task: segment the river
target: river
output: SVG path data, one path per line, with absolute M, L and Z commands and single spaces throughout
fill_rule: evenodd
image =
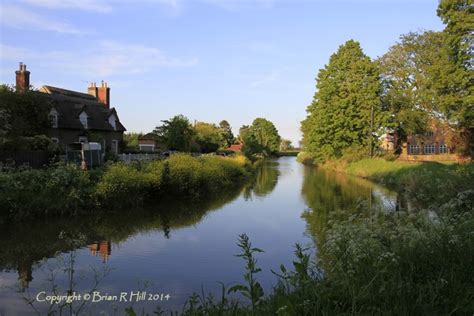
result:
M 295 243 L 300 243 L 316 255 L 318 239 L 324 229 L 328 214 L 338 211 L 346 213 L 375 209 L 393 212 L 397 207 L 397 194 L 385 188 L 364 180 L 299 164 L 293 156 L 265 161 L 254 179 L 242 187 L 216 196 L 210 196 L 200 203 L 189 201 L 150 204 L 142 210 L 35 222 L 0 226 L 0 315 L 34 315 L 55 311 L 67 315 L 78 314 L 95 315 L 101 312 L 123 314 L 124 309 L 132 305 L 135 310 L 151 312 L 158 306 L 164 309 L 180 309 L 187 298 L 194 292 L 204 291 L 219 296 L 222 281 L 227 287 L 243 282 L 244 262 L 234 255 L 239 252 L 236 242 L 239 234 L 246 233 L 254 246 L 265 250 L 257 255 L 258 265 L 264 270 L 256 276 L 267 293 L 278 280 L 271 270 L 278 271 L 281 263 L 291 268 Z M 76 298 L 72 304 L 50 304 L 49 297 L 54 293 L 64 295 L 75 292 Z M 84 295 L 93 289 L 100 294 L 86 300 Z M 135 294 L 146 292 L 144 297 Z

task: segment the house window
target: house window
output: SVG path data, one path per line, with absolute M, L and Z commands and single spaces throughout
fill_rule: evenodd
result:
M 439 147 L 439 152 L 440 154 L 444 154 L 448 153 L 448 149 L 446 144 L 441 144 Z
M 410 154 L 414 155 L 419 154 L 420 150 L 419 146 L 415 144 L 411 144 L 410 146 L 409 144 L 409 154 Z
M 53 128 L 57 128 L 58 126 L 58 114 L 56 110 L 54 109 L 53 108 L 50 112 L 49 117 L 52 129 Z
M 117 127 L 116 120 L 117 122 L 115 115 L 111 115 L 108 120 L 110 125 L 112 126 L 115 131 L 116 129 L 116 125 Z
M 425 133 L 425 136 L 430 137 L 432 137 L 434 135 L 433 131 L 429 131 Z
M 88 127 L 88 117 L 86 113 L 84 112 L 83 112 L 79 115 L 79 119 L 84 128 L 87 129 Z
M 85 136 L 80 136 L 78 140 L 80 143 L 87 143 L 88 141 L 87 137 Z
M 139 147 L 140 151 L 149 152 L 154 152 L 155 150 L 155 145 L 147 144 L 139 144 Z
M 424 154 L 435 154 L 435 145 L 433 144 L 429 144 L 424 146 Z
M 51 138 L 51 141 L 56 144 L 59 144 L 59 139 L 57 138 L 53 138 L 55 137 Z
M 111 149 L 112 153 L 117 154 L 118 154 L 118 141 L 116 140 L 112 140 L 112 145 Z

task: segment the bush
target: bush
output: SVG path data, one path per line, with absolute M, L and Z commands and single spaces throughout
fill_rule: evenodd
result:
M 121 163 L 117 163 L 109 166 L 104 173 L 97 185 L 96 192 L 97 197 L 103 208 L 120 208 L 138 205 L 142 202 L 146 195 L 150 192 L 153 185 L 153 175 L 149 173 L 143 172 L 139 169 L 139 164 L 134 164 L 128 165 Z
M 24 168 L 16 170 L 11 170 L 0 173 L 0 209 L 3 216 L 16 219 L 22 219 L 28 217 L 36 217 L 40 215 L 48 216 L 69 213 L 75 213 L 80 210 L 92 207 L 94 203 L 90 198 L 92 191 L 91 184 L 88 173 L 82 171 L 75 166 L 71 165 L 57 164 L 46 169 L 36 170 L 38 169 Z

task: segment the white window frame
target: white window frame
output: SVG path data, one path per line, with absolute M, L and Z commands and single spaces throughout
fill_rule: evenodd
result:
M 111 147 L 112 151 L 114 154 L 118 154 L 118 140 L 114 139 L 111 142 Z
M 79 136 L 78 141 L 80 143 L 88 143 L 88 140 L 86 136 Z
M 424 154 L 435 154 L 436 152 L 436 146 L 433 144 L 425 144 L 423 150 Z
M 416 144 L 410 144 L 408 149 L 408 153 L 411 155 L 416 155 L 420 153 L 420 147 Z
M 85 129 L 88 129 L 88 116 L 86 112 L 84 111 L 80 113 L 79 118 L 79 119 L 81 123 Z
M 58 144 L 59 144 L 59 138 L 53 137 L 52 136 L 51 140 L 53 143 Z
M 155 145 L 151 144 L 139 144 L 140 151 L 150 151 L 148 150 L 144 150 L 141 148 L 151 148 L 151 152 L 154 152 L 155 150 Z
M 49 116 L 52 128 L 58 128 L 58 114 L 57 112 L 54 108 L 50 110 Z
M 110 125 L 113 127 L 114 131 L 116 130 L 117 126 L 117 119 L 115 115 L 111 115 L 108 120 Z
M 448 150 L 448 148 L 446 144 L 442 144 L 440 145 L 439 146 L 439 153 L 441 154 L 445 154 L 449 153 Z

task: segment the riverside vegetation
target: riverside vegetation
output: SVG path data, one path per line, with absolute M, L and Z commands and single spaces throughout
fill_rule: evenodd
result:
M 67 215 L 121 209 L 139 206 L 151 199 L 164 199 L 171 196 L 180 196 L 194 198 L 198 198 L 206 194 L 216 193 L 233 187 L 242 182 L 250 175 L 252 167 L 248 159 L 242 156 L 229 157 L 211 156 L 194 157 L 183 154 L 177 154 L 164 161 L 157 161 L 128 164 L 118 163 L 109 164 L 103 168 L 86 172 L 82 171 L 75 165 L 57 164 L 44 169 L 37 169 L 25 168 L 3 170 L 0 174 L 0 217 L 4 220 L 20 220 L 50 216 Z
M 222 285 L 222 295 L 217 298 L 202 293 L 191 296 L 179 314 L 190 315 L 323 315 L 346 314 L 364 315 L 369 314 L 400 315 L 454 315 L 468 314 L 474 311 L 474 277 L 472 270 L 474 255 L 474 169 L 471 165 L 449 165 L 438 168 L 432 165 L 416 166 L 427 173 L 425 177 L 417 177 L 413 169 L 402 165 L 395 174 L 373 172 L 376 176 L 402 184 L 411 175 L 407 190 L 414 205 L 410 210 L 405 209 L 398 212 L 387 212 L 362 204 L 350 210 L 343 210 L 330 213 L 327 218 L 318 218 L 326 223 L 315 223 L 317 254 L 313 259 L 309 250 L 297 244 L 292 269 L 281 265 L 279 271 L 272 271 L 279 281 L 269 294 L 264 292 L 258 281 L 258 274 L 261 270 L 258 266 L 256 255 L 265 256 L 264 250 L 252 246 L 246 234 L 239 236 L 238 245 L 242 252 L 236 256 L 243 258 L 245 262 L 244 284 L 238 284 L 227 289 Z M 441 169 L 444 177 L 433 183 L 425 180 L 438 174 Z M 361 161 L 352 166 L 353 172 L 368 162 Z M 239 292 L 244 300 L 229 295 L 234 292 Z M 137 315 L 133 309 L 127 309 L 128 315 Z M 378 162 L 376 169 L 383 169 L 383 162 Z M 158 310 L 158 314 L 166 313 Z M 431 199 L 433 203 L 426 203 Z

